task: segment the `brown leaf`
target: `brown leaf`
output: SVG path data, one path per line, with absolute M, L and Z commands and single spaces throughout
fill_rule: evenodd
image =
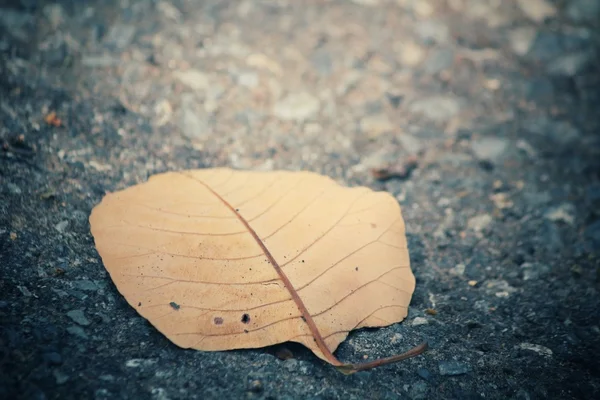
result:
M 386 192 L 375 192 L 365 187 L 345 188 L 327 177 L 307 172 L 256 172 L 225 169 L 204 169 L 164 173 L 151 177 L 149 181 L 106 196 L 92 211 L 90 222 L 97 249 L 113 281 L 130 305 L 177 346 L 207 351 L 262 347 L 288 341 L 301 343 L 344 373 L 351 373 L 404 359 L 422 353 L 426 344 L 400 355 L 360 364 L 343 364 L 332 353 L 354 328 L 386 326 L 404 320 L 415 286 L 415 279 L 410 267 L 404 223 L 398 203 Z

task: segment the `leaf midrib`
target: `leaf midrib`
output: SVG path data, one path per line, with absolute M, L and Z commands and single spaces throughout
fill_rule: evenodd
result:
M 201 180 L 193 176 L 181 172 L 181 174 L 197 182 L 203 186 L 225 205 L 238 219 L 248 231 L 261 249 L 285 286 L 299 310 L 302 316 L 303 321 L 307 324 L 317 346 L 330 363 L 337 366 L 343 365 L 332 353 L 328 348 L 321 334 L 307 308 L 289 279 L 283 271 L 269 250 L 245 218 L 228 202 L 218 193 L 207 184 Z

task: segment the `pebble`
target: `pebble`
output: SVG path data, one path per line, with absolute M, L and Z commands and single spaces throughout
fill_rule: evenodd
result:
M 412 321 L 411 325 L 414 326 L 426 325 L 430 322 L 425 318 L 423 317 L 415 317 Z
M 432 381 L 434 377 L 433 378 L 433 374 L 427 369 L 422 367 L 417 369 L 417 373 L 421 378 L 426 380 L 427 381 Z
M 249 88 L 254 88 L 258 86 L 259 82 L 259 78 L 257 73 L 253 71 L 247 71 L 249 72 L 244 72 L 239 74 L 237 77 L 237 83 L 241 85 L 242 86 Z
M 84 329 L 78 326 L 70 326 L 66 328 L 67 332 L 68 332 L 73 335 L 80 337 L 81 339 L 85 339 L 87 340 L 89 338 L 87 334 L 85 333 Z
M 422 62 L 425 57 L 425 51 L 422 47 L 415 43 L 411 41 L 401 42 L 400 46 L 401 62 L 406 66 L 410 67 L 414 67 L 418 65 Z
M 493 220 L 492 216 L 488 214 L 482 214 L 469 218 L 467 223 L 467 227 L 477 232 L 481 232 L 491 224 Z
M 54 369 L 53 371 L 53 375 L 55 379 L 55 381 L 57 385 L 61 385 L 65 383 L 69 380 L 69 376 L 63 373 L 59 370 L 58 369 Z
M 55 225 L 55 228 L 58 232 L 63 233 L 65 231 L 69 224 L 69 222 L 68 220 L 64 220 Z
M 433 50 L 427 57 L 425 61 L 423 66 L 423 70 L 427 73 L 432 75 L 437 74 L 449 68 L 453 65 L 454 57 L 454 51 L 451 49 L 445 48 Z
M 208 117 L 202 109 L 198 108 L 194 111 L 186 106 L 182 111 L 181 122 L 182 134 L 189 139 L 194 140 L 203 138 L 210 134 Z
M 399 142 L 404 150 L 410 154 L 418 154 L 424 147 L 424 143 L 420 140 L 414 136 L 403 132 L 396 136 L 396 138 Z
M 520 349 L 527 350 L 535 352 L 546 357 L 551 357 L 553 354 L 552 350 L 544 346 L 543 346 L 536 344 L 526 343 L 524 342 L 519 345 Z
M 428 398 L 428 393 L 430 389 L 427 383 L 423 381 L 416 381 L 411 387 L 409 391 L 409 395 L 411 399 L 419 400 L 423 400 Z
M 576 210 L 574 205 L 570 203 L 564 203 L 557 206 L 551 207 L 544 213 L 544 217 L 549 220 L 555 222 L 561 221 L 566 223 L 570 225 L 573 225 L 575 221 L 575 216 Z
M 419 21 L 416 25 L 415 34 L 427 45 L 438 44 L 442 44 L 448 41 L 450 36 L 448 26 L 441 21 L 437 20 L 430 20 Z
M 596 0 L 571 0 L 567 3 L 566 10 L 566 15 L 571 19 L 576 22 L 583 22 L 588 21 L 592 22 L 600 20 L 600 1 Z
M 545 264 L 524 262 L 521 266 L 523 270 L 523 280 L 525 281 L 538 279 L 544 276 L 549 274 L 550 270 L 549 266 Z
M 301 92 L 297 93 L 293 93 L 289 94 L 277 103 L 275 105 L 273 109 L 273 115 L 281 120 L 296 121 L 303 121 L 315 115 L 318 111 L 320 107 L 320 102 L 318 98 L 306 92 Z
M 178 71 L 174 73 L 175 77 L 184 84 L 193 89 L 199 91 L 203 91 L 207 89 L 210 84 L 210 80 L 209 75 L 199 70 L 195 69 L 192 69 L 184 71 Z
M 530 19 L 535 22 L 540 23 L 544 22 L 547 19 L 556 15 L 557 11 L 556 7 L 546 0 L 516 0 L 523 13 Z
M 386 114 L 378 114 L 374 115 L 370 115 L 361 119 L 360 124 L 361 129 L 368 137 L 372 139 L 377 137 L 384 133 L 392 131 L 394 129 L 394 125 L 391 122 Z
M 78 309 L 74 310 L 68 311 L 66 315 L 72 320 L 76 323 L 83 326 L 89 326 L 90 322 L 86 317 L 82 309 Z
M 118 50 L 122 50 L 129 46 L 133 40 L 135 33 L 135 25 L 131 24 L 114 24 L 111 28 L 107 34 L 105 38 L 105 43 L 110 46 Z
M 314 52 L 310 58 L 311 63 L 317 72 L 322 76 L 328 76 L 332 74 L 333 68 L 333 61 L 330 53 L 323 49 L 321 49 Z
M 529 132 L 546 137 L 557 144 L 564 145 L 568 145 L 580 139 L 581 135 L 580 131 L 568 121 L 554 121 L 547 117 L 543 116 L 526 120 L 523 124 L 523 129 Z
M 573 77 L 583 70 L 592 60 L 593 54 L 587 51 L 582 51 L 562 56 L 554 60 L 548 64 L 547 69 L 548 73 L 554 75 Z
M 451 360 L 449 361 L 440 361 L 438 365 L 440 374 L 444 376 L 453 376 L 462 375 L 467 373 L 471 370 L 467 364 L 457 361 Z
M 522 27 L 511 30 L 508 35 L 510 46 L 513 52 L 519 56 L 523 56 L 527 55 L 531 48 L 535 39 L 537 34 L 535 29 L 530 27 Z
M 22 193 L 22 190 L 16 184 L 12 183 L 8 183 L 7 186 L 9 193 L 17 195 Z
M 418 114 L 422 115 L 431 120 L 437 122 L 443 122 L 457 115 L 461 108 L 461 101 L 455 97 L 440 95 L 430 97 L 418 100 L 412 103 L 409 108 L 412 113 Z
M 485 137 L 471 142 L 471 148 L 475 156 L 479 161 L 488 162 L 492 164 L 496 164 L 505 152 L 508 146 L 508 142 L 505 138 Z
M 6 8 L 0 8 L 0 24 L 4 26 L 13 37 L 24 41 L 28 40 L 31 33 L 36 31 L 32 28 L 35 21 L 34 16 L 27 13 L 16 11 L 14 9 Z
M 80 290 L 87 291 L 97 291 L 99 288 L 97 284 L 93 281 L 87 280 L 76 280 L 78 281 L 73 281 L 72 284 L 73 288 Z
M 298 374 L 299 373 L 303 375 L 310 375 L 314 368 L 312 364 L 308 362 L 294 359 L 288 359 L 283 363 L 283 367 L 287 370 L 294 373 Z

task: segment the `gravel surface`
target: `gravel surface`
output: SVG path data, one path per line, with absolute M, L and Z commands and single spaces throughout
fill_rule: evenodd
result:
M 240 1 L 144 0 L 64 1 L 0 0 L 0 331 L 0 399 L 203 399 L 207 398 L 418 399 L 600 399 L 600 121 L 600 0 L 374 0 Z M 354 331 L 335 354 L 347 362 L 397 354 L 427 339 L 431 347 L 422 357 L 346 377 L 302 347 L 287 344 L 264 349 L 212 353 L 178 349 L 127 305 L 104 270 L 89 232 L 88 215 L 104 194 L 145 180 L 152 174 L 168 170 L 217 166 L 251 169 L 302 169 L 326 174 L 347 185 L 363 185 L 392 193 L 402 205 L 417 286 L 406 321 L 386 328 Z

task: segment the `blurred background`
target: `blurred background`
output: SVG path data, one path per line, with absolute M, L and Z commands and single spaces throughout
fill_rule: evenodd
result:
M 2 393 L 5 398 L 190 398 L 237 397 L 276 398 L 599 398 L 600 370 L 596 355 L 600 350 L 600 70 L 600 0 L 284 0 L 260 1 L 124 0 L 84 1 L 0 0 L 0 304 Z M 407 321 L 389 328 L 353 334 L 338 350 L 341 360 L 386 356 L 427 339 L 432 347 L 425 356 L 383 369 L 343 378 L 301 348 L 293 348 L 294 358 L 284 361 L 263 350 L 220 353 L 181 352 L 143 322 L 116 293 L 94 249 L 86 218 L 104 194 L 145 180 L 152 174 L 167 170 L 220 166 L 244 169 L 302 169 L 326 174 L 346 185 L 364 185 L 393 193 L 403 208 L 417 288 Z

